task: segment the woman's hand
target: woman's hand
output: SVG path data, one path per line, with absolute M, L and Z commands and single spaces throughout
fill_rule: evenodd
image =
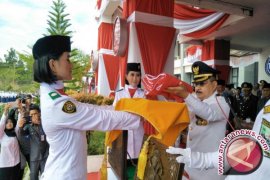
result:
M 4 114 L 7 115 L 8 115 L 9 110 L 11 106 L 11 104 L 7 103 L 4 108 Z
M 27 121 L 23 118 L 19 119 L 18 123 L 18 127 L 20 128 L 24 128 L 23 127 L 26 122 Z

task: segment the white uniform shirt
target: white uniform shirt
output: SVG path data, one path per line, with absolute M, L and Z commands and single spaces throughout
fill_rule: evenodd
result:
M 191 121 L 190 122 L 188 134 L 187 145 L 193 152 L 213 152 L 217 151 L 221 140 L 225 137 L 226 127 L 227 122 L 226 117 L 228 118 L 230 109 L 223 96 L 216 96 L 216 92 L 213 95 L 206 99 L 202 101 L 195 97 L 191 93 L 185 100 L 187 105 L 190 113 L 190 117 Z M 186 165 L 185 169 L 189 175 L 190 179 L 195 180 L 207 180 L 224 179 L 224 176 L 218 176 L 216 169 L 201 170 L 190 168 L 189 169 Z M 196 124 L 197 119 L 195 115 L 196 115 L 205 120 L 209 123 L 205 126 L 200 126 Z
M 128 131 L 128 143 L 127 150 L 129 154 L 132 159 L 137 158 L 138 158 L 142 144 L 144 133 L 144 131 L 143 122 L 140 122 L 140 125 L 138 129 Z M 125 85 L 125 88 L 116 92 L 116 93 L 113 105 L 115 106 L 118 101 L 122 98 L 131 98 L 128 88 L 130 87 L 127 85 Z M 134 98 L 145 98 L 144 92 L 142 89 L 138 88 L 137 89 L 133 97 Z M 129 159 L 129 156 L 128 157 Z
M 60 95 L 53 89 L 62 84 L 57 81 L 57 84 L 49 85 L 45 83 L 41 84 L 40 92 L 41 96 L 40 100 L 41 104 L 41 113 L 42 125 L 46 135 L 47 135 L 47 140 L 50 145 L 49 154 L 42 177 L 43 180 L 86 180 L 87 176 L 87 151 L 85 130 L 99 130 L 103 131 L 117 129 L 126 129 L 126 130 L 139 128 L 140 118 L 137 116 L 123 112 L 118 112 L 110 110 L 106 110 L 101 107 L 93 105 L 81 103 L 66 95 Z M 74 111 L 74 104 L 76 108 L 76 112 L 67 113 L 65 109 Z M 68 100 L 70 106 L 64 106 Z
M 8 117 L 3 114 L 1 119 L 0 126 L 0 145 L 1 143 L 0 152 L 0 168 L 13 167 L 20 163 L 20 153 L 18 141 L 16 137 L 8 137 L 4 131 L 6 123 L 7 118 Z

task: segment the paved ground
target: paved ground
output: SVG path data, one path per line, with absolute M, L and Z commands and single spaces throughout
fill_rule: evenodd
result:
M 94 155 L 92 156 L 88 156 L 87 159 L 87 172 L 89 173 L 94 172 L 98 172 L 101 166 L 103 159 L 103 155 Z M 30 174 L 28 167 L 26 173 L 24 176 L 23 180 L 30 180 L 29 176 L 29 172 Z
M 93 156 L 88 156 L 87 159 L 87 172 L 89 173 L 94 172 L 98 172 L 102 164 L 103 159 L 103 155 L 91 155 Z

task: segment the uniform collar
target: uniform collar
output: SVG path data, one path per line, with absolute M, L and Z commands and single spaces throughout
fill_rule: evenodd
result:
M 55 83 L 51 84 L 50 83 L 50 87 L 52 87 L 54 89 L 63 89 L 64 87 L 63 81 L 56 81 Z
M 130 89 L 137 89 L 137 87 L 134 87 L 130 85 L 125 85 L 125 88 Z

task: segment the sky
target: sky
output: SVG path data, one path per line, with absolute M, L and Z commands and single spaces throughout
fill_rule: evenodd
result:
M 47 32 L 46 28 L 49 27 L 47 23 L 49 11 L 52 11 L 53 0 L 0 0 L 0 58 L 3 60 L 9 49 L 12 48 L 21 53 L 31 53 L 31 48 L 37 39 L 41 38 Z M 65 13 L 68 13 L 71 25 L 68 30 L 73 31 L 72 44 L 72 48 L 77 48 L 83 51 L 84 53 L 89 54 L 97 48 L 97 23 L 94 17 L 96 0 L 62 0 L 66 5 Z

